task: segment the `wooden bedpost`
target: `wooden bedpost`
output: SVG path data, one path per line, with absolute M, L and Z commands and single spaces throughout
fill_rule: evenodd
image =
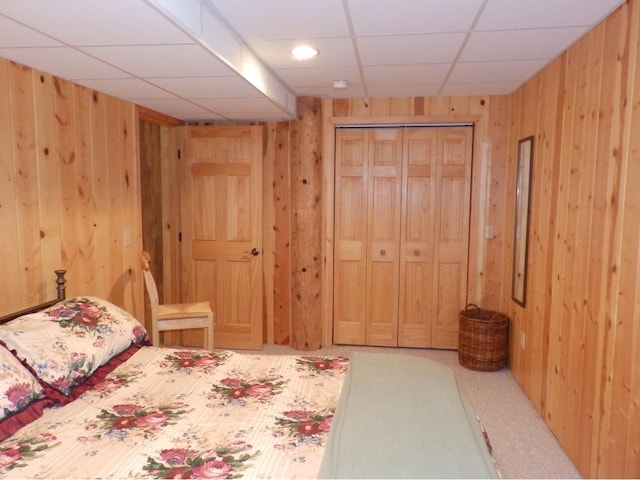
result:
M 54 271 L 57 276 L 56 282 L 57 286 L 57 300 L 64 300 L 66 297 L 66 289 L 65 285 L 66 281 L 65 276 L 67 270 L 62 269 Z

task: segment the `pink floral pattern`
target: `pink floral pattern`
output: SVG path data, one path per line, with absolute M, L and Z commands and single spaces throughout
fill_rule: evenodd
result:
M 91 391 L 93 395 L 97 395 L 101 398 L 107 397 L 118 389 L 125 387 L 133 383 L 142 372 L 135 370 L 134 371 L 120 372 L 111 372 L 105 379 L 94 386 Z
M 117 404 L 108 409 L 103 409 L 95 421 L 86 426 L 88 431 L 95 431 L 94 438 L 99 438 L 107 436 L 123 439 L 131 435 L 140 436 L 146 439 L 155 438 L 163 427 L 171 424 L 175 424 L 178 418 L 188 412 L 187 405 L 177 402 L 170 405 L 150 406 L 145 406 L 137 404 Z
M 43 395 L 43 389 L 35 377 L 6 349 L 0 347 L 0 419 L 8 416 L 22 409 Z
M 38 453 L 56 446 L 52 442 L 56 441 L 56 437 L 48 433 L 43 433 L 35 436 L 7 442 L 0 446 L 0 473 L 6 473 L 16 468 L 24 467 L 27 461 L 38 455 Z
M 134 343 L 138 343 L 147 338 L 146 330 L 134 317 L 120 308 L 102 299 L 94 297 L 76 297 L 61 302 L 43 311 L 27 315 L 0 326 L 0 338 L 30 366 L 42 382 L 46 383 L 64 394 L 69 395 L 73 387 L 82 383 L 99 367 Z
M 327 411 L 293 410 L 283 412 L 275 421 L 274 435 L 278 437 L 284 437 L 285 442 L 275 446 L 277 448 L 286 448 L 290 449 L 302 444 L 310 443 L 320 446 L 324 446 L 326 441 L 327 435 L 331 427 L 334 409 Z
M 20 430 L 22 444 L 10 438 L 0 443 L 1 477 L 5 477 L 9 468 L 16 469 L 11 475 L 26 478 L 96 478 L 108 476 L 114 478 L 280 478 L 284 475 L 293 478 L 312 478 L 317 475 L 344 377 L 340 372 L 344 362 L 332 357 L 309 357 L 178 350 L 146 346 L 140 349 L 93 388 L 72 402 L 53 410 Z M 56 436 L 55 441 L 41 441 L 48 438 L 47 431 Z
M 241 378 L 237 377 L 228 377 L 221 380 L 219 384 L 214 384 L 211 389 L 216 393 L 208 398 L 213 399 L 219 399 L 222 404 L 227 403 L 231 403 L 241 405 L 245 405 L 249 402 L 256 402 L 265 403 L 269 401 L 271 397 L 281 393 L 287 381 L 279 375 L 268 377 L 262 377 L 254 379 Z
M 207 373 L 212 373 L 217 366 L 223 365 L 229 353 L 223 352 L 219 353 L 195 351 L 191 350 L 186 350 L 182 351 L 175 351 L 171 354 L 166 355 L 163 362 L 159 365 L 165 369 L 167 374 L 176 372 L 180 372 L 189 374 L 193 371 L 198 370 Z
M 302 356 L 296 360 L 300 370 L 309 372 L 314 375 L 334 375 L 337 373 L 344 374 L 349 366 L 349 359 L 345 357 L 307 356 Z
M 155 478 L 200 478 L 217 479 L 238 478 L 242 477 L 241 471 L 246 468 L 251 459 L 260 453 L 252 451 L 253 447 L 241 441 L 228 446 L 219 447 L 212 450 L 201 452 L 191 449 L 185 449 L 175 448 L 162 450 L 157 457 L 149 457 L 143 469 Z
M 120 324 L 123 311 L 114 311 L 110 304 L 96 301 L 90 297 L 77 297 L 60 303 L 45 311 L 44 315 L 59 323 L 59 327 L 72 330 L 77 336 L 82 337 L 91 332 L 96 338 L 98 343 L 106 336 L 113 334 L 115 325 Z M 137 343 L 145 339 L 146 331 L 139 323 L 135 322 L 132 326 L 132 343 Z

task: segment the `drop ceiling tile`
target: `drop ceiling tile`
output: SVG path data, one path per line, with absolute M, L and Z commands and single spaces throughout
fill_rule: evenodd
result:
M 401 98 L 406 97 L 438 96 L 441 84 L 422 84 L 420 85 L 386 85 L 374 86 L 367 89 L 367 97 L 380 97 L 384 98 L 391 97 L 397 97 Z
M 479 82 L 483 83 L 499 81 L 502 82 L 522 82 L 528 80 L 545 66 L 549 61 L 545 59 L 537 60 L 512 61 L 500 62 L 481 62 L 459 63 L 455 65 L 448 79 L 451 83 L 474 83 Z
M 211 5 L 229 22 L 242 38 L 249 42 L 257 40 L 274 39 L 314 38 L 348 36 L 349 30 L 344 14 L 341 0 L 232 0 L 208 0 Z
M 70 47 L 48 47 L 44 48 L 0 48 L 0 56 L 68 80 L 95 78 L 128 78 L 126 73 Z
M 586 27 L 572 27 L 568 28 L 558 28 L 479 32 L 472 33 L 458 61 L 467 62 L 514 60 L 553 59 L 560 54 L 574 42 L 576 38 L 586 32 Z
M 146 98 L 140 98 L 138 99 L 131 99 L 132 102 L 142 106 L 180 118 L 191 115 L 212 113 L 210 111 L 203 107 L 187 100 L 175 98 L 173 99 L 156 98 L 152 99 Z
M 179 118 L 218 121 L 258 121 L 295 117 L 296 95 L 318 96 L 324 98 L 509 94 L 526 78 L 567 48 L 623 0 L 159 0 L 66 0 L 53 3 L 49 0 L 0 0 L 0 56 L 122 98 L 145 103 L 150 108 Z M 288 56 L 294 39 L 312 42 L 321 52 L 312 62 L 296 62 Z M 341 77 L 350 81 L 347 90 L 334 90 L 330 84 Z M 81 43 L 87 55 L 64 44 Z M 217 101 L 225 116 L 210 107 Z M 447 65 L 462 61 L 450 73 Z M 470 25 L 475 25 L 476 33 L 466 33 Z M 219 60 L 212 52 L 223 56 L 227 63 Z M 236 71 L 246 74 L 247 80 L 237 76 Z M 216 17 L 221 11 L 228 20 Z M 250 99 L 262 102 L 251 106 Z M 208 97 L 203 105 L 199 97 Z M 6 18 L 19 18 L 19 23 Z
M 329 85 L 314 87 L 299 87 L 296 92 L 301 96 L 309 96 L 323 98 L 359 98 L 367 96 L 364 89 L 361 85 L 348 85 L 346 89 L 335 89 Z
M 64 46 L 64 45 L 48 36 L 20 24 L 6 17 L 0 16 L 0 47 L 39 47 Z
M 458 32 L 464 32 L 471 26 L 483 2 L 482 0 L 413 0 L 391 1 L 347 0 L 353 21 L 353 25 L 356 35 L 371 35 L 433 33 Z
M 440 34 L 410 35 L 375 37 L 359 37 L 357 42 L 362 64 L 366 66 L 375 65 L 392 65 L 438 63 L 451 63 L 457 54 L 465 38 L 465 33 L 444 33 Z
M 357 61 L 351 38 L 346 37 L 342 38 L 312 39 L 308 37 L 303 37 L 298 40 L 284 40 L 256 41 L 251 43 L 251 48 L 264 62 L 274 69 L 285 68 L 312 68 L 332 66 L 345 66 L 356 65 Z M 302 61 L 295 60 L 290 54 L 290 50 L 299 43 L 306 43 L 318 50 L 319 54 L 310 60 Z
M 40 31 L 46 32 L 50 35 L 69 45 L 116 45 L 141 44 L 193 43 L 191 39 L 163 16 L 145 2 L 126 0 L 110 0 L 106 1 L 88 0 L 64 0 L 64 8 L 57 8 L 50 0 L 8 1 L 3 0 L 2 12 L 7 15 Z M 69 12 L 73 12 L 73 20 L 69 16 Z
M 589 26 L 598 23 L 614 9 L 625 1 L 622 0 L 489 0 L 476 26 L 476 30 L 526 29 L 552 27 Z
M 200 30 L 202 17 L 202 6 L 200 0 L 144 0 L 149 4 L 155 6 L 173 22 L 190 32 L 200 34 Z
M 133 46 L 82 47 L 81 50 L 134 75 L 140 77 L 180 77 L 209 76 L 224 76 L 232 73 L 229 67 L 199 45 L 164 45 L 160 46 L 141 45 Z
M 226 116 L 235 112 L 240 113 L 254 112 L 261 113 L 278 112 L 282 110 L 272 102 L 266 98 L 212 98 L 210 99 L 199 99 L 193 100 L 206 109 L 217 112 L 222 115 Z
M 130 78 L 128 79 L 96 79 L 76 80 L 75 82 L 86 87 L 120 98 L 127 100 L 134 99 L 141 99 L 176 98 L 176 95 L 148 83 L 140 79 Z
M 209 98 L 242 97 L 260 97 L 262 96 L 258 90 L 242 78 L 235 76 L 227 76 L 223 77 L 198 77 L 164 78 L 146 78 L 148 82 L 168 91 L 172 92 L 178 96 L 188 98 Z
M 447 74 L 451 68 L 451 63 L 444 64 L 426 64 L 408 65 L 378 66 L 364 66 L 363 70 L 366 83 L 370 86 L 386 85 L 388 86 L 397 83 L 411 84 L 415 85 L 422 84 L 441 84 L 445 79 Z
M 308 87 L 331 86 L 333 81 L 340 79 L 346 80 L 351 84 L 359 84 L 361 80 L 358 67 L 338 66 L 336 67 L 322 67 L 300 68 L 283 68 L 275 70 L 276 75 L 280 78 L 299 94 L 297 87 L 307 86 Z
M 448 83 L 439 94 L 443 96 L 463 96 L 486 95 L 508 95 L 512 93 L 521 85 L 521 82 L 493 82 L 489 83 Z

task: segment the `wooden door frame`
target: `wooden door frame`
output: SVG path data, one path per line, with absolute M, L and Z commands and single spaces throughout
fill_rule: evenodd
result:
M 323 116 L 323 165 L 322 180 L 323 184 L 322 243 L 322 253 L 324 261 L 322 267 L 322 347 L 330 347 L 333 342 L 333 316 L 334 260 L 333 256 L 334 242 L 334 227 L 335 211 L 334 207 L 335 181 L 335 128 L 344 125 L 380 127 L 395 125 L 418 126 L 453 126 L 461 124 L 470 124 L 475 131 L 482 119 L 481 115 L 434 115 L 432 116 L 385 116 L 351 117 Z M 487 210 L 481 207 L 487 196 L 485 189 L 480 188 L 484 183 L 486 172 L 480 170 L 473 159 L 480 158 L 480 145 L 475 141 L 477 137 L 474 133 L 472 151 L 471 196 L 469 232 L 469 252 L 471 253 L 472 245 L 481 249 L 483 244 L 479 239 Z M 469 253 L 467 265 L 471 264 L 472 259 Z M 482 252 L 478 251 L 476 256 L 482 257 Z M 466 295 L 469 297 L 469 281 Z

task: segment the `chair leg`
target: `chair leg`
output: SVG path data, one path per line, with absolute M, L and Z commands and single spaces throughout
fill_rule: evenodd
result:
M 214 348 L 214 327 L 213 314 L 208 314 L 208 327 L 205 332 L 206 337 L 205 340 L 205 349 L 212 351 Z

